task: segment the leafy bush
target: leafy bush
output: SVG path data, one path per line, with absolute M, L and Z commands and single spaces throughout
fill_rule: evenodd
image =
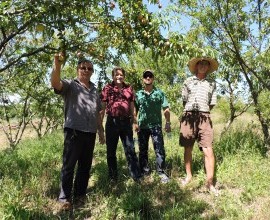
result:
M 215 148 L 216 156 L 220 159 L 227 156 L 232 155 L 239 153 L 246 154 L 255 153 L 259 153 L 265 156 L 266 150 L 264 147 L 263 140 L 260 136 L 260 135 L 254 132 L 251 127 L 242 128 L 238 127 L 240 128 L 233 129 L 227 133 L 222 137 L 221 138 L 219 142 L 215 143 Z
M 223 122 L 227 122 L 231 116 L 232 113 L 230 109 L 230 102 L 228 98 L 227 97 L 223 97 L 219 99 L 217 104 L 215 108 L 216 108 L 221 111 L 221 115 L 222 115 Z M 235 100 L 233 104 L 232 102 L 234 108 L 236 112 L 234 113 L 236 113 L 243 110 L 245 106 L 244 102 L 241 100 Z

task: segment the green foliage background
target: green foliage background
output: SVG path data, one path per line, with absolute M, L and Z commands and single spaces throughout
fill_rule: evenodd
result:
M 50 88 L 49 82 L 53 55 L 61 50 L 66 56 L 62 77 L 74 78 L 76 62 L 80 53 L 92 60 L 95 65 L 97 77 L 97 85 L 100 90 L 110 77 L 110 70 L 117 65 L 123 65 L 128 71 L 128 81 L 137 89 L 141 88 L 141 73 L 146 67 L 154 70 L 156 74 L 156 85 L 165 92 L 170 102 L 172 111 L 179 115 L 182 109 L 180 91 L 182 82 L 189 74 L 186 65 L 190 58 L 196 56 L 208 56 L 217 58 L 220 64 L 218 72 L 212 76 L 220 80 L 218 85 L 222 95 L 230 105 L 230 109 L 225 117 L 232 123 L 238 111 L 242 112 L 247 110 L 244 106 L 236 106 L 242 102 L 248 105 L 253 105 L 256 114 L 260 121 L 263 132 L 266 147 L 270 148 L 269 125 L 266 102 L 261 101 L 262 97 L 269 89 L 269 41 L 270 37 L 269 6 L 268 1 L 252 2 L 246 0 L 221 2 L 216 0 L 206 1 L 190 1 L 186 2 L 175 0 L 164 2 L 155 0 L 143 1 L 106 0 L 100 1 L 93 0 L 89 1 L 21 1 L 3 0 L 0 4 L 0 83 L 1 127 L 12 126 L 11 122 L 15 117 L 15 111 L 20 133 L 16 134 L 10 130 L 5 131 L 11 145 L 14 149 L 20 141 L 26 127 L 30 124 L 38 124 L 36 131 L 40 137 L 61 125 L 60 115 L 62 111 L 60 100 L 56 99 Z M 19 103 L 14 103 L 11 98 L 14 94 L 20 97 Z

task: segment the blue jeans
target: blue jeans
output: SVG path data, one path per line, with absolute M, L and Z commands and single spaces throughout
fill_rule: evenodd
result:
M 162 131 L 162 127 L 160 126 L 155 126 L 155 127 L 147 129 L 141 129 L 138 133 L 139 153 L 139 160 L 140 168 L 142 173 L 148 173 L 150 170 L 148 163 L 148 159 L 149 139 L 151 135 L 156 157 L 156 167 L 158 174 L 160 174 L 164 173 L 165 165 L 165 156 L 164 141 Z
M 105 129 L 106 138 L 107 154 L 107 162 L 110 179 L 117 179 L 118 174 L 117 169 L 117 160 L 116 153 L 119 137 L 120 137 L 124 150 L 127 161 L 130 174 L 133 179 L 137 179 L 141 176 L 139 167 L 138 160 L 135 150 L 134 144 L 133 135 L 132 125 L 129 118 L 125 118 L 115 117 L 108 116 L 107 119 Z
M 73 187 L 74 171 L 76 163 L 78 163 L 74 184 L 74 197 L 85 196 L 86 192 L 90 175 L 90 171 L 92 163 L 93 153 L 94 148 L 95 144 L 96 134 L 88 132 L 83 132 L 68 128 L 64 128 L 64 134 L 65 138 L 64 139 L 63 162 L 61 173 L 61 189 L 60 194 L 58 199 L 63 202 L 72 200 L 72 191 Z

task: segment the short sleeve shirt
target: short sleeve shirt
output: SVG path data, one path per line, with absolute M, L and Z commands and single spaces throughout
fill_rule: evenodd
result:
M 169 104 L 163 92 L 159 89 L 155 87 L 154 87 L 150 94 L 147 93 L 143 90 L 141 90 L 136 93 L 135 106 L 136 110 L 139 112 L 138 117 L 138 123 L 140 128 L 145 129 L 151 128 L 158 125 L 161 126 L 162 124 L 162 112 L 161 114 L 162 109 L 169 107 Z
M 64 106 L 65 120 L 64 127 L 86 132 L 97 133 L 97 116 L 101 108 L 101 104 L 99 95 L 97 90 L 92 82 L 90 82 L 90 89 L 85 88 L 77 79 L 72 80 L 62 80 L 63 86 L 62 90 L 60 91 L 55 90 L 55 93 L 59 94 L 63 97 L 64 101 Z
M 201 80 L 195 76 L 193 76 L 186 79 L 183 85 L 182 92 L 182 96 L 183 102 L 187 102 L 185 106 L 184 111 L 195 111 L 208 112 L 210 111 L 210 107 L 208 106 L 212 105 L 212 106 L 216 105 L 217 99 L 216 88 L 216 84 L 214 81 L 207 78 Z
M 135 98 L 133 89 L 131 86 L 124 83 L 122 88 L 118 88 L 115 84 L 114 82 L 107 84 L 103 89 L 101 95 L 101 101 L 106 103 L 106 114 L 115 117 L 130 117 L 131 115 L 130 108 L 130 104 L 132 101 L 133 103 Z

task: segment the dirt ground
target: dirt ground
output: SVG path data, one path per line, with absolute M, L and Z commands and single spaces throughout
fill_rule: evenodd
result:
M 0 146 L 0 150 L 5 149 L 8 145 L 8 141 L 3 131 L 1 129 L 0 131 L 0 144 L 1 142 Z

